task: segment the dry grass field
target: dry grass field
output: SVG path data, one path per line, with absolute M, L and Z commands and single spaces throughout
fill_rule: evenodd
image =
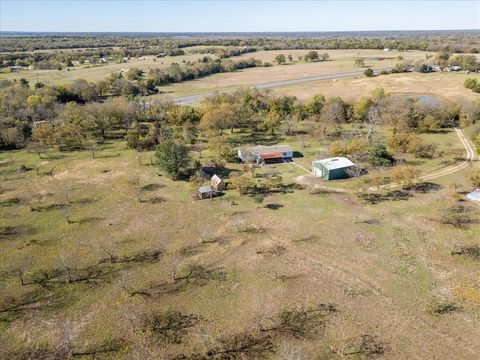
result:
M 345 99 L 357 99 L 371 92 L 377 88 L 382 88 L 386 91 L 393 94 L 410 95 L 430 95 L 439 99 L 457 101 L 461 99 L 478 99 L 479 95 L 466 88 L 463 85 L 466 78 L 475 78 L 480 79 L 480 74 L 442 73 L 432 73 L 428 74 L 414 73 L 405 73 L 401 74 L 395 74 L 370 78 L 365 77 L 313 82 L 274 89 L 275 93 L 294 96 L 301 100 L 305 100 L 315 94 L 320 93 L 330 96 L 339 96 Z
M 348 50 L 324 51 L 332 55 L 329 61 L 309 63 L 295 61 L 298 54 L 303 56 L 308 52 L 304 50 L 293 51 L 264 51 L 241 56 L 260 58 L 264 61 L 272 61 L 277 54 L 292 54 L 294 62 L 265 68 L 252 68 L 230 73 L 222 73 L 191 81 L 168 85 L 159 88 L 160 92 L 170 97 L 188 95 L 196 93 L 224 90 L 245 86 L 251 86 L 266 83 L 315 76 L 336 74 L 365 70 L 354 66 L 355 57 L 365 58 L 365 65 L 374 69 L 382 69 L 394 66 L 398 61 L 397 56 L 402 56 L 406 59 L 413 60 L 424 59 L 426 53 L 417 51 L 407 52 L 389 52 L 369 50 Z M 387 57 L 391 59 L 377 60 L 378 57 Z
M 30 82 L 34 83 L 38 81 L 43 83 L 56 85 L 67 84 L 78 79 L 84 79 L 93 82 L 103 80 L 109 76 L 112 72 L 119 72 L 123 69 L 127 70 L 131 68 L 139 68 L 147 72 L 150 68 L 165 67 L 175 62 L 180 63 L 183 61 L 195 61 L 203 55 L 199 54 L 187 54 L 173 57 L 169 56 L 157 59 L 153 56 L 143 56 L 137 59 L 133 57 L 125 63 L 116 63 L 112 62 L 108 64 L 92 66 L 86 65 L 79 65 L 72 68 L 65 68 L 61 70 L 28 70 L 11 73 L 0 73 L 0 79 L 6 79 L 11 80 L 24 78 Z
M 477 359 L 480 348 L 480 272 L 477 260 L 450 252 L 478 242 L 480 209 L 467 204 L 472 222 L 462 229 L 440 223 L 443 209 L 455 202 L 450 183 L 457 182 L 458 192 L 468 188 L 465 172 L 439 179 L 433 191 L 409 191 L 407 196 L 396 197 L 386 192 L 376 204 L 368 204 L 353 191 L 342 193 L 313 191 L 288 185 L 306 172 L 289 164 L 268 166 L 256 172 L 259 180 L 264 173 L 278 172 L 284 178 L 285 190 L 269 194 L 261 205 L 232 189 L 217 199 L 192 202 L 189 195 L 194 188 L 186 182 L 169 180 L 150 164 L 151 152 L 139 154 L 127 149 L 123 140 L 101 144 L 94 159 L 89 152 L 60 153 L 52 150 L 41 159 L 27 151 L 0 152 L 0 272 L 3 286 L 0 295 L 0 346 L 11 357 L 28 348 L 38 356 L 57 344 L 67 344 L 79 354 L 119 344 L 116 350 L 97 354 L 98 359 L 119 359 L 174 358 L 181 354 L 201 354 L 224 349 L 234 342 L 254 341 L 257 355 L 272 359 L 367 359 Z M 148 326 L 148 314 L 171 311 L 190 316 L 176 333 L 166 332 Z M 305 167 L 324 146 L 312 137 L 283 139 L 306 154 L 297 160 Z M 458 147 L 453 133 L 427 135 L 443 149 Z M 31 282 L 56 269 L 59 273 L 39 283 Z M 318 317 L 310 315 L 321 304 L 329 304 Z M 242 168 L 233 162 L 226 167 L 234 173 Z M 256 357 L 238 353 L 236 359 Z M 433 161 L 424 170 L 440 165 Z M 348 188 L 348 180 L 339 183 Z
M 365 58 L 365 65 L 380 68 L 391 66 L 398 62 L 397 56 L 402 56 L 407 60 L 412 60 L 424 59 L 426 53 L 418 51 L 398 52 L 387 52 L 371 50 L 340 50 L 318 51 L 329 53 L 330 57 L 329 61 L 313 63 L 298 62 L 297 56 L 303 56 L 308 52 L 304 50 L 292 50 L 290 51 L 262 51 L 241 55 L 245 58 L 253 57 L 265 61 L 273 62 L 274 57 L 281 53 L 286 55 L 292 54 L 294 62 L 286 65 L 267 68 L 256 68 L 232 73 L 218 74 L 191 82 L 176 84 L 161 88 L 161 91 L 174 92 L 179 94 L 200 89 L 215 90 L 218 82 L 219 89 L 230 86 L 252 85 L 265 82 L 310 76 L 346 72 L 359 69 L 353 66 L 354 57 L 360 57 Z M 68 69 L 58 70 L 29 70 L 12 73 L 0 73 L 0 79 L 6 79 L 10 80 L 24 78 L 32 82 L 41 82 L 53 84 L 66 84 L 77 79 L 84 79 L 90 81 L 97 81 L 102 80 L 109 76 L 111 72 L 116 72 L 134 67 L 147 71 L 152 68 L 159 67 L 165 67 L 173 63 L 181 63 L 185 61 L 195 61 L 204 56 L 210 56 L 206 54 L 187 54 L 186 55 L 160 58 L 155 61 L 153 56 L 145 56 L 138 59 L 133 58 L 122 64 L 110 63 L 106 65 L 90 66 L 83 65 Z M 374 60 L 375 57 L 381 57 L 392 58 L 381 61 Z M 241 57 L 233 57 L 232 60 L 237 60 Z

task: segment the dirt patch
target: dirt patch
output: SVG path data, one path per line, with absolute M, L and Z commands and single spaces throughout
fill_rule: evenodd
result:
M 302 175 L 295 178 L 295 182 L 300 186 L 307 189 L 313 193 L 328 192 L 341 193 L 345 192 L 345 189 L 341 188 L 328 187 L 324 185 L 322 180 L 311 175 Z
M 356 211 L 361 210 L 359 211 L 363 211 L 363 207 L 357 202 L 349 197 L 344 195 L 335 195 L 334 198 L 339 204 L 341 204 L 350 209 L 354 209 Z

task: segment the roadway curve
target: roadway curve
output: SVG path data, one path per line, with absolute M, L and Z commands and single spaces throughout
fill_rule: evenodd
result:
M 273 88 L 306 83 L 310 82 L 331 80 L 343 78 L 350 78 L 364 76 L 363 71 L 355 71 L 351 72 L 305 77 L 278 81 L 259 84 L 254 85 L 249 88 L 254 89 L 269 89 Z M 212 91 L 213 92 L 208 92 L 191 95 L 187 96 L 171 98 L 171 100 L 176 104 L 190 105 L 194 104 L 199 100 L 215 95 L 218 92 Z M 381 71 L 389 69 L 379 69 L 374 71 L 377 75 Z M 223 91 L 226 92 L 231 92 L 235 90 L 233 90 Z

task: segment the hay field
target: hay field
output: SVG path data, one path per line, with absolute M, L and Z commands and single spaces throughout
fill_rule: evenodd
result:
M 475 78 L 480 79 L 480 74 L 446 73 L 432 73 L 428 74 L 414 73 L 402 73 L 368 78 L 364 77 L 314 82 L 289 86 L 275 89 L 275 93 L 296 96 L 299 100 L 304 100 L 317 93 L 321 93 L 329 97 L 339 96 L 345 99 L 357 99 L 370 93 L 377 88 L 383 88 L 388 92 L 393 94 L 416 95 L 430 95 L 436 98 L 457 101 L 465 98 L 474 100 L 480 98 L 479 94 L 473 92 L 463 86 L 465 79 L 470 78 Z

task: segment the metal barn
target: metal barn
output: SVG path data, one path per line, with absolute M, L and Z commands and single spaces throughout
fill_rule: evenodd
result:
M 312 172 L 315 177 L 320 177 L 326 180 L 330 180 L 343 179 L 350 177 L 350 172 L 355 166 L 355 164 L 347 158 L 343 157 L 335 157 L 321 160 L 317 160 L 312 162 Z

